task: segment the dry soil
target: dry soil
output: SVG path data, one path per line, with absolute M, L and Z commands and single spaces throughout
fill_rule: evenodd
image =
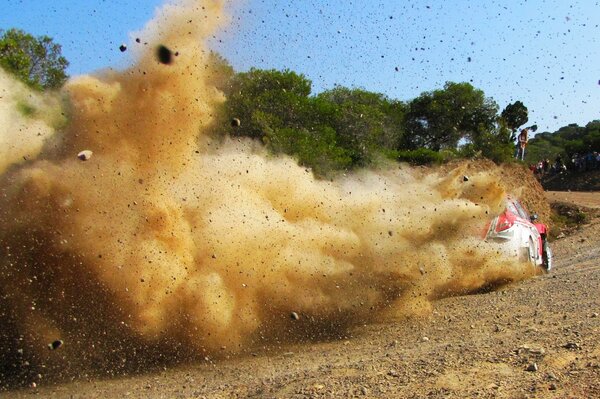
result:
M 600 242 L 600 218 L 595 218 L 572 234 L 554 242 L 555 268 L 551 273 L 485 293 L 444 299 L 435 303 L 435 311 L 428 317 L 396 320 L 356 327 L 343 338 L 325 342 L 301 343 L 260 350 L 241 358 L 214 361 L 210 359 L 191 365 L 184 365 L 143 375 L 130 376 L 118 379 L 79 381 L 60 385 L 40 386 L 1 394 L 7 398 L 32 397 L 65 398 L 218 398 L 242 397 L 269 398 L 370 397 L 397 398 L 600 398 Z M 600 194 L 548 193 L 549 198 L 580 203 L 590 207 L 600 207 Z

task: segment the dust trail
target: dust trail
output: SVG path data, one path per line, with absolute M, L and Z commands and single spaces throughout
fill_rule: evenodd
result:
M 214 106 L 224 99 L 213 86 L 204 40 L 225 21 L 222 1 L 179 1 L 166 5 L 140 34 L 139 62 L 124 72 L 75 78 L 65 87 L 71 101 L 69 126 L 51 138 L 36 161 L 5 173 L 0 180 L 0 296 L 4 374 L 28 375 L 41 369 L 67 375 L 91 369 L 127 370 L 157 361 L 237 352 L 276 340 L 327 335 L 383 314 L 426 313 L 432 299 L 479 288 L 494 281 L 519 279 L 528 274 L 520 264 L 498 257 L 498 249 L 480 239 L 488 219 L 500 210 L 504 190 L 493 178 L 482 173 L 463 183 L 460 170 L 445 176 L 420 174 L 407 168 L 364 172 L 332 182 L 319 181 L 291 159 L 270 157 L 247 140 L 215 142 L 208 139 Z M 178 54 L 170 66 L 155 61 L 155 48 L 161 43 Z M 93 150 L 93 157 L 84 163 L 75 157 L 80 150 Z M 45 346 L 60 338 L 65 344 L 53 352 Z
M 13 164 L 17 164 L 36 157 L 41 150 L 44 140 L 51 135 L 56 127 L 64 123 L 64 119 L 61 114 L 61 103 L 58 96 L 49 94 L 43 95 L 28 88 L 23 84 L 12 79 L 4 70 L 0 67 L 0 173 Z

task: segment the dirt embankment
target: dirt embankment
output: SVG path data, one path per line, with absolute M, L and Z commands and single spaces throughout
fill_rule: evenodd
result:
M 508 193 L 517 197 L 524 205 L 531 214 L 536 213 L 544 223 L 551 224 L 551 209 L 542 186 L 529 169 L 523 165 L 515 163 L 505 164 L 499 167 L 491 161 L 487 160 L 479 160 L 475 161 L 462 161 L 452 162 L 441 167 L 442 171 L 447 172 L 458 167 L 463 168 L 465 176 L 468 176 L 478 172 L 485 171 L 494 175 L 503 186 Z

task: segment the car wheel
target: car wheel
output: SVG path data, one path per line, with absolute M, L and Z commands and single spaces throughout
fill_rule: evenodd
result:
M 552 268 L 552 252 L 547 242 L 545 242 L 544 245 L 543 249 L 544 253 L 544 259 L 543 264 L 544 268 L 548 273 Z

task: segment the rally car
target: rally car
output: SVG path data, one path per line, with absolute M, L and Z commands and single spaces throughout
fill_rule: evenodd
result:
M 537 215 L 530 216 L 518 200 L 507 196 L 505 210 L 491 221 L 485 237 L 486 241 L 498 242 L 503 244 L 502 246 L 507 254 L 518 257 L 521 261 L 526 261 L 547 271 L 551 270 L 552 264 L 552 254 L 549 246 L 547 242 L 547 226 L 538 222 Z

